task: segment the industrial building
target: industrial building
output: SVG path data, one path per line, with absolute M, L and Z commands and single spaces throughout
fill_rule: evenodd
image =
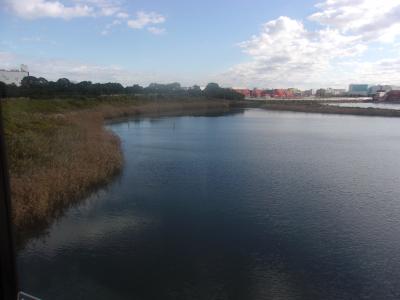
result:
M 18 86 L 20 85 L 23 78 L 30 75 L 29 74 L 28 69 L 26 65 L 21 65 L 20 69 L 6 70 L 4 70 L 0 69 L 0 82 L 3 82 L 7 84 L 14 84 Z
M 349 89 L 349 90 L 348 94 L 351 96 L 368 96 L 369 90 L 369 85 L 367 84 L 350 84 Z
M 393 90 L 392 86 L 388 85 L 374 85 L 369 87 L 369 95 L 374 95 L 378 92 L 388 92 L 392 90 Z

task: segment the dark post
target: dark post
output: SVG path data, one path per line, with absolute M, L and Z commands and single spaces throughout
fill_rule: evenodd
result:
M 1 105 L 2 100 L 0 97 L 0 299 L 9 300 L 16 300 L 18 288 L 17 283 L 16 258 L 12 226 L 11 211 L 10 188 L 9 183 L 8 170 L 6 160 L 6 154 L 4 132 Z

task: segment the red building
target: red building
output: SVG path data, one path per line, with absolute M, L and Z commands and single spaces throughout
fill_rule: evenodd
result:
M 292 98 L 294 97 L 294 93 L 292 91 L 283 89 L 274 89 L 273 92 L 272 96 L 275 98 L 284 98 L 282 99 L 288 98 Z
M 265 96 L 265 92 L 263 90 L 254 88 L 251 93 L 251 96 L 255 98 L 260 98 Z

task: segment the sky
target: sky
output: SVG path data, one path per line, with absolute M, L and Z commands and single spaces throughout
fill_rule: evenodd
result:
M 252 0 L 206 0 L 200 1 L 164 0 L 0 0 L 0 69 L 18 68 L 20 64 L 27 64 L 32 75 L 53 80 L 64 77 L 74 81 L 89 80 L 93 82 L 119 82 L 123 85 L 178 82 L 185 86 L 197 84 L 203 86 L 209 82 L 215 82 L 227 87 L 290 88 L 345 88 L 351 83 L 384 84 L 400 85 L 400 0 L 288 0 L 284 1 Z

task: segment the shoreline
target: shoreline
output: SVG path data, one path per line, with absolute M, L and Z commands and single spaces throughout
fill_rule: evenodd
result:
M 234 103 L 230 101 L 201 99 L 195 100 L 170 100 L 124 103 L 98 103 L 94 106 L 81 109 L 58 109 L 65 103 L 54 100 L 43 101 L 50 106 L 49 113 L 44 113 L 31 107 L 38 100 L 16 100 L 12 99 L 2 103 L 5 108 L 5 121 L 7 148 L 9 152 L 10 177 L 13 217 L 17 240 L 17 245 L 20 249 L 32 238 L 41 236 L 68 208 L 81 201 L 100 188 L 104 188 L 118 176 L 123 168 L 124 160 L 119 137 L 106 128 L 107 123 L 122 121 L 128 118 L 162 117 L 227 113 L 236 108 Z M 22 112 L 15 110 L 22 103 L 25 107 Z M 26 122 L 28 112 L 32 118 L 31 122 Z
M 11 108 L 19 105 L 21 101 L 28 105 L 24 110 L 15 132 L 12 125 L 5 122 L 6 129 L 13 132 L 8 134 L 8 148 L 13 155 L 9 157 L 11 161 L 10 176 L 14 219 L 17 236 L 17 244 L 22 245 L 32 238 L 42 235 L 48 227 L 61 217 L 68 208 L 82 200 L 100 188 L 104 188 L 118 176 L 123 168 L 124 160 L 119 137 L 106 128 L 107 124 L 124 121 L 134 118 L 153 118 L 179 116 L 190 116 L 227 113 L 240 109 L 255 107 L 268 110 L 328 114 L 392 117 L 400 117 L 400 111 L 387 109 L 347 107 L 328 105 L 322 103 L 298 101 L 270 101 L 260 102 L 209 100 L 182 100 L 166 99 L 159 101 L 95 101 L 89 104 L 81 102 L 91 100 L 70 100 L 74 107 L 59 108 L 66 104 L 60 100 L 43 100 L 47 107 L 43 113 L 42 103 L 32 111 L 31 105 L 37 105 L 37 100 L 5 100 Z M 33 118 L 31 123 L 25 123 L 26 113 L 32 114 Z M 23 128 L 32 124 L 34 128 Z M 41 126 L 37 131 L 37 123 Z M 14 156 L 16 146 L 18 151 Z
M 311 102 L 301 103 L 293 101 L 287 102 L 282 101 L 278 103 L 274 102 L 264 102 L 257 107 L 267 110 L 278 111 L 303 112 L 308 113 L 330 114 L 343 115 L 366 116 L 387 117 L 400 117 L 400 110 L 391 109 L 373 108 L 350 107 L 330 105 L 326 105 L 326 102 Z

